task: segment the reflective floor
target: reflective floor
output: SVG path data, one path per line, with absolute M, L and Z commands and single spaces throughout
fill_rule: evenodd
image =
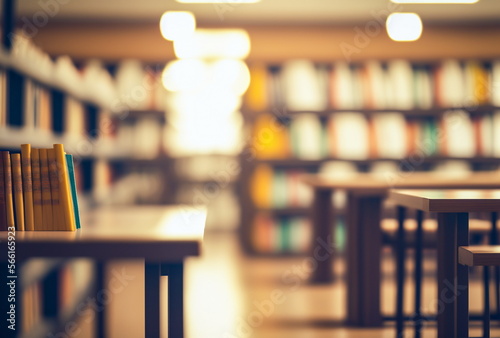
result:
M 308 285 L 307 278 L 313 267 L 306 258 L 249 258 L 242 254 L 236 235 L 229 233 L 207 234 L 202 256 L 188 260 L 186 268 L 186 338 L 325 338 L 329 337 L 350 338 L 391 338 L 396 336 L 392 322 L 386 322 L 383 328 L 373 329 L 346 328 L 341 324 L 345 314 L 345 286 L 341 277 L 329 285 Z M 143 337 L 143 269 L 140 262 L 118 262 L 110 266 L 109 272 L 124 271 L 132 278 L 122 293 L 116 295 L 110 302 L 111 309 L 108 319 L 110 323 L 109 337 Z M 383 253 L 382 312 L 389 316 L 394 312 L 395 290 L 393 279 L 394 268 L 389 249 Z M 424 267 L 425 275 L 422 311 L 429 314 L 435 312 L 435 285 L 432 272 L 436 268 L 430 251 L 426 256 Z M 478 271 L 472 277 L 470 296 L 472 311 L 478 312 L 483 306 Z M 405 305 L 408 315 L 412 314 L 412 301 L 413 287 L 410 277 L 406 285 Z M 424 322 L 423 337 L 436 337 L 435 322 Z M 344 268 L 342 259 L 338 259 L 334 265 L 336 276 L 342 276 Z M 472 322 L 470 336 L 481 336 L 480 324 Z M 413 337 L 413 330 L 409 325 L 407 337 Z M 500 330 L 495 328 L 491 334 L 500 336 Z M 408 268 L 411 273 L 411 261 Z

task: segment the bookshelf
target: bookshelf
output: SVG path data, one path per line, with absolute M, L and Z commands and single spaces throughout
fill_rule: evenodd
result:
M 0 150 L 19 152 L 20 144 L 29 143 L 35 148 L 51 148 L 54 143 L 64 144 L 66 151 L 75 156 L 75 171 L 81 207 L 87 212 L 98 205 L 108 204 L 165 203 L 170 201 L 169 190 L 157 182 L 170 182 L 171 159 L 165 151 L 161 138 L 166 120 L 162 107 L 142 107 L 136 110 L 121 110 L 127 107 L 116 103 L 119 98 L 114 91 L 111 77 L 104 68 L 85 66 L 78 70 L 68 58 L 52 59 L 20 36 L 9 39 L 0 50 Z M 19 256 L 19 272 L 23 277 L 17 291 L 19 306 L 27 310 L 18 315 L 18 337 L 38 337 L 59 332 L 67 332 L 67 323 L 78 323 L 83 309 L 77 306 L 85 303 L 89 297 L 95 297 L 96 291 L 102 289 L 103 264 L 75 258 L 57 259 L 47 258 L 23 259 Z M 156 135 L 149 134 L 148 143 L 138 143 L 146 127 L 156 125 Z M 96 336 L 103 336 L 102 311 L 97 316 Z M 110 199 L 114 196 L 124 197 L 123 191 L 128 193 L 125 199 Z M 12 1 L 6 0 L 3 5 L 13 5 Z M 2 271 L 6 271 L 6 265 L 1 263 Z M 58 254 L 69 252 L 69 247 Z M 70 74 L 67 78 L 60 74 Z
M 500 62 L 496 60 L 462 59 L 446 59 L 426 61 L 386 60 L 382 61 L 316 63 L 300 60 L 274 64 L 251 64 L 252 83 L 246 95 L 244 113 L 247 145 L 240 157 L 242 170 L 241 221 L 241 238 L 244 247 L 249 254 L 279 255 L 307 253 L 307 246 L 299 244 L 295 237 L 308 237 L 312 236 L 308 208 L 312 200 L 312 192 L 297 182 L 296 177 L 302 174 L 328 172 L 340 175 L 347 175 L 357 172 L 398 172 L 438 170 L 444 165 L 458 165 L 460 170 L 483 171 L 498 170 L 500 165 L 500 90 L 496 84 L 500 77 Z M 342 195 L 334 199 L 337 217 L 343 217 Z

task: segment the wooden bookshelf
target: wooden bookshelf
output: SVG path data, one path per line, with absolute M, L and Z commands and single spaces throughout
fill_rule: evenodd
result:
M 283 74 L 284 62 L 263 64 L 258 62 L 256 70 L 258 84 L 250 85 L 243 112 L 247 140 L 246 147 L 240 155 L 242 186 L 240 200 L 242 210 L 241 225 L 241 240 L 247 252 L 256 253 L 252 239 L 256 216 L 268 213 L 277 219 L 308 214 L 300 212 L 307 206 L 295 206 L 283 202 L 283 195 L 278 206 L 274 204 L 273 190 L 277 190 L 276 183 L 289 194 L 298 193 L 289 187 L 293 182 L 288 175 L 294 172 L 315 174 L 331 163 L 343 163 L 362 173 L 371 171 L 374 166 L 389 164 L 403 172 L 414 171 L 430 171 L 444 163 L 453 161 L 465 163 L 474 171 L 489 171 L 500 169 L 500 151 L 497 136 L 500 132 L 493 117 L 499 115 L 498 95 L 487 81 L 478 81 L 490 76 L 496 60 L 483 58 L 473 59 L 462 58 L 425 61 L 413 60 L 407 64 L 414 78 L 403 84 L 417 87 L 426 83 L 427 87 L 418 87 L 419 91 L 413 91 L 405 103 L 389 96 L 380 102 L 372 99 L 377 85 L 387 91 L 392 60 L 383 60 L 379 62 L 385 82 L 374 85 L 364 72 L 369 69 L 368 62 L 358 61 L 342 65 L 351 73 L 354 86 L 352 91 L 358 95 L 355 88 L 363 93 L 358 97 L 352 97 L 351 107 L 336 96 L 332 83 L 337 84 L 333 78 L 338 62 L 314 62 L 318 84 L 316 88 L 323 92 L 319 96 L 324 99 L 323 108 L 295 109 L 287 101 L 285 78 Z M 343 155 L 337 148 L 339 141 L 334 131 L 337 116 L 354 114 L 365 121 L 363 127 L 367 134 L 360 138 L 366 141 L 366 153 L 350 156 Z M 465 157 L 442 141 L 443 133 L 450 138 L 444 119 L 460 113 L 474 138 L 473 150 Z M 464 94 L 463 100 L 448 104 L 452 98 L 439 91 L 437 81 L 444 79 L 445 70 L 450 64 L 459 68 L 464 80 L 471 81 L 467 76 L 477 76 L 475 86 L 462 89 L 477 91 Z M 398 116 L 398 126 L 404 126 L 405 154 L 382 148 L 383 143 L 377 133 L 384 135 L 374 121 L 389 113 Z M 322 151 L 308 152 L 299 147 L 301 140 L 296 128 L 301 127 L 293 123 L 307 116 L 318 128 L 314 134 L 309 128 L 310 136 L 318 141 Z M 258 206 L 251 195 L 256 183 L 251 183 L 259 169 L 265 167 L 270 178 L 266 178 L 268 206 Z M 479 128 L 491 128 L 491 138 L 486 141 L 482 134 L 488 131 Z M 434 143 L 424 149 L 421 144 L 429 139 Z M 423 75 L 426 80 L 416 78 Z M 277 143 L 269 145 L 272 139 Z M 266 76 L 262 76 L 264 68 Z
M 303 111 L 289 110 L 281 108 L 272 110 L 268 112 L 246 110 L 243 115 L 247 120 L 252 120 L 263 114 L 271 114 L 279 120 L 282 119 L 288 120 L 297 115 L 313 113 L 319 117 L 329 117 L 335 114 L 342 113 L 361 113 L 366 115 L 383 114 L 389 112 L 396 112 L 411 117 L 436 117 L 450 111 L 462 110 L 466 111 L 471 115 L 482 115 L 500 109 L 500 107 L 492 105 L 479 105 L 477 106 L 433 107 L 426 109 L 421 108 L 407 109 L 403 109 L 395 107 L 391 107 L 375 109 L 362 108 L 358 109 L 349 108 L 343 109 L 329 109 L 318 111 Z

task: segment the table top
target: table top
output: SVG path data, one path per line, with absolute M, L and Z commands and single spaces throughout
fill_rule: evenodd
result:
M 489 212 L 500 211 L 500 190 L 496 189 L 468 190 L 452 190 L 448 189 L 436 190 L 396 190 L 389 191 L 389 200 L 397 205 L 429 212 Z
M 500 189 L 500 172 L 483 172 L 457 176 L 452 176 L 427 172 L 401 172 L 401 173 L 378 175 L 363 173 L 343 177 L 341 176 L 333 177 L 326 174 L 309 174 L 301 175 L 301 180 L 305 183 L 317 189 L 333 190 L 337 189 L 353 191 L 361 193 L 386 193 L 389 189 L 400 188 L 411 189 L 415 188 L 428 189 L 482 189 L 491 188 Z
M 75 231 L 17 231 L 15 235 L 16 257 L 21 259 L 35 257 L 84 257 L 98 259 L 141 258 L 152 261 L 181 261 L 188 256 L 195 256 L 200 254 L 206 218 L 206 210 L 202 208 L 192 208 L 177 206 L 135 206 L 131 207 L 111 207 L 99 208 L 82 214 L 82 229 Z M 7 246 L 8 232 L 2 231 L 0 235 L 0 253 L 6 253 L 0 256 L 0 260 L 7 260 Z

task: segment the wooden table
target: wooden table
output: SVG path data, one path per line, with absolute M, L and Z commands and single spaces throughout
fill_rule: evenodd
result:
M 145 263 L 145 337 L 160 337 L 160 276 L 168 276 L 168 337 L 182 338 L 184 334 L 183 269 L 185 259 L 190 256 L 196 256 L 200 254 L 207 212 L 203 209 L 187 209 L 179 207 L 118 207 L 100 209 L 83 214 L 82 229 L 72 232 L 51 231 L 25 232 L 16 232 L 15 246 L 17 263 L 36 257 L 89 258 L 98 261 L 104 261 L 118 259 L 143 259 Z M 5 260 L 7 256 L 7 232 L 0 232 L 0 260 Z M 104 332 L 99 332 L 99 336 L 104 336 Z
M 438 312 L 437 316 L 438 324 L 438 338 L 468 338 L 468 266 L 458 264 L 458 247 L 469 245 L 469 237 L 468 212 L 500 212 L 500 190 L 390 190 L 389 199 L 398 205 L 419 210 L 438 213 L 438 276 L 437 280 L 438 286 Z
M 310 278 L 313 283 L 323 283 L 332 281 L 332 262 L 335 253 L 333 248 L 328 248 L 326 255 L 324 247 L 332 246 L 333 240 L 332 226 L 335 221 L 334 209 L 331 201 L 332 193 L 337 190 L 343 190 L 347 192 L 347 243 L 346 247 L 347 269 L 347 322 L 353 326 L 370 327 L 380 326 L 382 322 L 380 311 L 380 256 L 382 236 L 380 227 L 382 203 L 391 188 L 407 188 L 442 189 L 446 188 L 463 189 L 500 188 L 500 174 L 494 173 L 477 173 L 462 177 L 450 177 L 438 175 L 431 173 L 414 173 L 406 172 L 399 175 L 386 177 L 367 174 L 360 174 L 344 178 L 334 178 L 323 175 L 302 175 L 302 181 L 314 188 L 314 197 L 311 214 L 313 227 L 313 243 L 311 243 L 311 256 L 317 261 L 317 267 Z

